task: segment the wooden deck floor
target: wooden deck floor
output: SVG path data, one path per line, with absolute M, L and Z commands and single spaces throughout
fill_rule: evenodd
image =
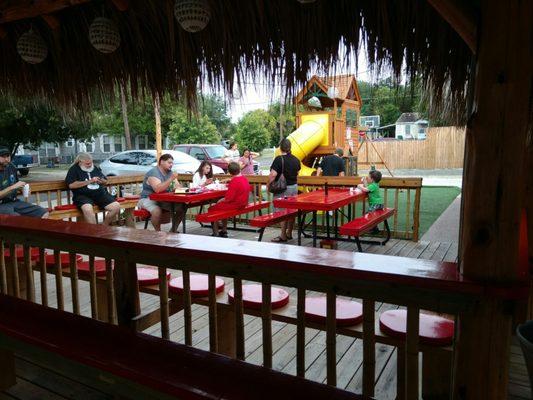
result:
M 0 392 L 0 399 L 106 399 L 111 397 L 64 376 L 57 375 L 45 367 L 33 363 L 27 360 L 17 359 L 17 375 L 19 379 L 17 385 L 4 392 Z M 451 261 L 456 261 L 458 248 L 457 243 L 396 240 L 392 239 L 386 246 L 363 246 L 366 252 L 416 258 Z M 353 338 L 337 335 L 337 358 L 338 386 L 359 393 L 362 389 L 362 341 Z M 273 369 L 292 374 L 296 373 L 296 326 L 273 321 L 272 325 L 273 343 Z M 376 399 L 394 399 L 396 394 L 396 352 L 394 347 L 376 344 Z M 312 329 L 306 329 L 306 378 L 321 382 L 325 382 L 326 374 L 325 332 Z M 510 399 L 531 399 L 527 373 L 521 351 L 517 343 L 513 342 L 511 350 L 511 365 L 509 395 Z M 261 319 L 249 316 L 245 316 L 246 361 L 258 365 L 262 364 L 261 331 Z M 208 316 L 206 307 L 193 305 L 193 345 L 201 349 L 208 350 Z M 183 313 L 178 313 L 171 317 L 171 339 L 180 342 L 184 342 Z M 90 314 L 89 292 L 87 282 L 80 282 L 81 299 L 81 311 L 85 316 Z M 154 310 L 158 305 L 158 297 L 141 294 L 142 311 Z M 188 234 L 209 235 L 211 229 L 203 228 L 193 222 L 187 222 Z M 230 238 L 257 240 L 258 235 L 251 232 L 230 231 Z M 376 315 L 386 310 L 397 308 L 396 305 L 376 303 Z M 279 233 L 274 229 L 267 229 L 263 240 L 268 241 Z M 65 279 L 65 305 L 70 303 L 70 292 L 69 281 Z M 353 250 L 355 245 L 339 241 L 339 249 Z M 153 335 L 159 335 L 159 324 L 145 331 Z M 55 293 L 49 292 L 50 306 L 54 306 Z M 303 239 L 303 245 L 311 246 L 311 239 Z M 50 276 L 48 288 L 53 288 L 53 277 Z M 231 280 L 226 280 L 227 289 L 231 288 Z M 296 238 L 290 244 L 296 244 Z

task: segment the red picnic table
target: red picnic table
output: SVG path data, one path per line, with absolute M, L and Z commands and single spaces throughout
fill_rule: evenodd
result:
M 213 200 L 217 200 L 224 197 L 227 191 L 228 190 L 207 190 L 200 192 L 178 193 L 165 192 L 161 193 L 154 193 L 149 196 L 150 200 L 161 202 L 167 202 L 171 204 L 172 224 L 171 232 L 175 232 L 177 229 L 175 222 L 175 204 L 180 203 L 184 205 L 183 233 L 186 233 L 186 220 L 185 216 L 188 208 L 200 206 L 211 203 Z
M 326 212 L 331 211 L 335 211 L 335 229 L 337 226 L 337 212 L 339 208 L 358 201 L 366 199 L 366 193 L 359 190 L 353 191 L 342 189 L 335 189 L 320 190 L 304 193 L 289 197 L 276 199 L 272 202 L 275 208 L 298 209 L 298 245 L 301 245 L 301 235 L 303 231 L 302 214 L 303 211 L 312 212 L 312 227 L 313 247 L 316 247 L 317 233 L 317 211 L 322 211 Z M 329 225 L 329 214 L 326 213 L 327 237 L 330 238 Z

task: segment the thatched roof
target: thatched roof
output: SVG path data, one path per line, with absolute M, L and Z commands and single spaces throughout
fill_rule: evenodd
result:
M 284 83 L 293 95 L 315 71 L 323 75 L 334 75 L 333 66 L 340 61 L 349 62 L 356 57 L 359 44 L 364 43 L 369 61 L 374 68 L 389 67 L 398 77 L 405 65 L 408 76 L 416 75 L 431 83 L 434 105 L 447 104 L 460 111 L 464 110 L 466 85 L 470 72 L 471 52 L 459 36 L 426 1 L 416 0 L 320 0 L 306 5 L 293 0 L 208 0 L 212 15 L 208 27 L 201 32 L 189 33 L 180 28 L 173 15 L 174 0 L 137 0 L 89 1 L 30 0 L 0 1 L 0 89 L 28 97 L 40 95 L 65 105 L 87 108 L 91 98 L 102 91 L 113 93 L 118 82 L 129 82 L 134 95 L 145 90 L 148 94 L 158 92 L 187 93 L 191 104 L 199 85 L 203 82 L 216 89 L 223 88 L 231 98 L 234 86 L 246 75 L 261 76 L 271 83 Z M 100 54 L 88 41 L 88 28 L 93 19 L 103 15 L 116 22 L 121 36 L 121 47 L 111 55 Z M 17 54 L 16 45 L 18 38 L 31 27 L 44 38 L 49 50 L 47 60 L 37 65 L 26 64 Z M 40 17 L 39 6 L 46 3 L 63 5 L 54 11 L 52 24 L 49 17 Z M 127 4 L 127 11 L 119 11 L 115 4 Z M 17 9 L 22 19 L 14 17 L 13 8 Z

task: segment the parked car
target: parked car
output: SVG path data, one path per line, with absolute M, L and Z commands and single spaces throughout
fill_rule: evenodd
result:
M 189 155 L 200 161 L 206 160 L 210 162 L 215 166 L 219 167 L 227 173 L 228 163 L 224 158 L 226 149 L 223 145 L 207 144 L 180 144 L 174 146 L 174 150 L 180 151 Z M 258 175 L 259 167 L 259 163 L 254 160 L 254 173 Z
M 108 159 L 104 160 L 100 165 L 103 173 L 107 176 L 119 176 L 129 174 L 143 174 L 152 168 L 157 165 L 156 150 L 132 150 L 118 153 Z M 192 174 L 199 168 L 200 161 L 180 151 L 168 150 L 163 150 L 163 154 L 170 153 L 174 159 L 173 171 L 180 173 L 188 173 Z M 225 172 L 220 168 L 213 166 L 213 172 L 216 174 L 222 174 Z
M 27 176 L 29 174 L 29 170 L 30 168 L 38 165 L 35 161 L 33 156 L 31 155 L 16 155 L 14 156 L 13 156 L 11 161 L 13 165 L 17 168 L 18 173 L 23 177 Z

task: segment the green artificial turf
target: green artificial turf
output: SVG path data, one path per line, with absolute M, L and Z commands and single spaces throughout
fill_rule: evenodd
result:
M 421 195 L 420 216 L 420 237 L 424 234 L 435 221 L 448 207 L 452 202 L 462 191 L 456 187 L 423 187 Z

